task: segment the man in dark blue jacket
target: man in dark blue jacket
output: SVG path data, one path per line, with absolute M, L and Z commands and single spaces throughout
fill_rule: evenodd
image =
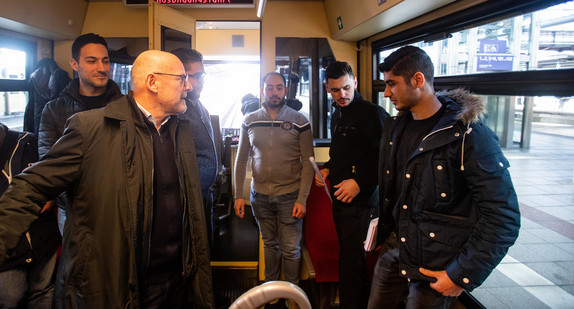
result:
M 383 108 L 363 99 L 355 89 L 358 84 L 348 63 L 336 61 L 330 64 L 325 71 L 325 87 L 333 98 L 335 110 L 331 120 L 331 146 L 329 151 L 330 159 L 321 171 L 323 178 L 329 178 L 333 200 L 333 216 L 339 242 L 339 291 L 341 308 L 366 308 L 369 288 L 365 251 L 363 247 L 370 218 L 374 212 L 371 201 L 377 187 L 378 151 L 384 120 L 388 115 Z M 315 179 L 316 185 L 323 186 L 322 182 L 316 175 Z
M 509 163 L 501 151 L 497 137 L 480 119 L 486 109 L 483 99 L 462 90 L 435 94 L 433 87 L 433 62 L 421 48 L 406 46 L 390 54 L 377 68 L 383 73 L 386 86 L 384 94 L 400 113 L 385 123 L 381 145 L 379 172 L 380 201 L 379 240 L 384 245 L 375 270 L 368 308 L 396 308 L 406 301 L 408 308 L 447 308 L 463 290 L 470 291 L 480 285 L 502 259 L 518 236 L 520 217 L 517 197 L 508 171 Z
M 190 118 L 198 164 L 201 182 L 201 186 L 209 238 L 210 247 L 213 248 L 213 243 L 215 235 L 213 232 L 213 200 L 212 187 L 216 181 L 218 170 L 218 160 L 217 156 L 213 130 L 211 122 L 210 114 L 200 101 L 200 98 L 204 83 L 205 72 L 202 54 L 193 49 L 185 48 L 179 48 L 171 52 L 171 53 L 177 56 L 184 65 L 185 70 L 192 87 L 192 89 L 187 95 L 186 103 L 187 109 L 183 116 Z

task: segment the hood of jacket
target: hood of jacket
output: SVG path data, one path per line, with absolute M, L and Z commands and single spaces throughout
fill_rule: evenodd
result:
M 436 96 L 440 98 L 444 98 L 449 99 L 455 102 L 460 106 L 460 110 L 455 118 L 461 121 L 466 125 L 473 124 L 479 122 L 484 116 L 487 112 L 486 103 L 484 97 L 477 95 L 473 94 L 466 90 L 461 88 L 457 89 L 437 92 Z

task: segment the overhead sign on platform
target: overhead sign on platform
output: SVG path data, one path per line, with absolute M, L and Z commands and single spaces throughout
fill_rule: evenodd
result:
M 507 53 L 506 48 L 506 41 L 502 40 L 480 40 L 480 53 L 477 54 L 477 71 L 508 71 L 512 70 L 514 57 L 512 54 Z

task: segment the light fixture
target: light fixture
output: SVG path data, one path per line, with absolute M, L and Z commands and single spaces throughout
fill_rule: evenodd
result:
M 262 18 L 263 12 L 264 11 L 267 0 L 259 0 L 257 15 L 258 18 Z

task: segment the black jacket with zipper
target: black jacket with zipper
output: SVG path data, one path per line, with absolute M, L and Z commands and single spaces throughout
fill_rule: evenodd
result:
M 329 176 L 331 192 L 337 191 L 332 187 L 346 179 L 354 179 L 359 186 L 360 192 L 352 202 L 367 206 L 373 192 L 377 185 L 377 172 L 379 148 L 383 125 L 385 120 L 389 115 L 382 107 L 364 100 L 356 90 L 353 101 L 345 107 L 340 107 L 334 102 L 335 111 L 331 119 L 331 146 L 329 151 L 330 159 L 323 167 L 329 168 Z
M 58 228 L 56 217 L 52 211 L 46 211 L 40 215 L 38 219 L 32 222 L 29 229 L 25 234 L 21 236 L 16 246 L 9 251 L 5 261 L 0 266 L 0 271 L 3 271 L 52 257 L 56 250 L 60 242 L 61 238 Z M 32 164 L 37 161 L 37 140 L 34 134 L 27 132 L 19 132 L 10 130 L 4 125 L 0 123 L 0 167 L 2 167 L 2 174 L 0 177 L 0 196 L 4 193 L 13 177 Z
M 402 276 L 412 279 L 432 281 L 419 272 L 419 267 L 436 271 L 445 270 L 449 278 L 457 285 L 469 291 L 481 285 L 504 256 L 517 237 L 520 225 L 520 215 L 517 197 L 508 171 L 509 163 L 501 151 L 497 136 L 480 120 L 487 108 L 482 98 L 459 89 L 450 92 L 437 93 L 438 98 L 445 108 L 445 112 L 432 130 L 420 143 L 408 159 L 403 174 L 397 175 L 396 169 L 397 147 L 402 133 L 408 131 L 404 114 L 409 112 L 401 112 L 398 116 L 389 118 L 384 128 L 380 154 L 379 177 L 380 194 L 379 243 L 383 242 L 389 233 L 398 227 L 399 266 Z M 400 186 L 400 196 L 395 195 L 395 186 Z
M 0 202 L 0 228 L 0 254 L 0 263 L 8 247 L 15 245 L 24 227 L 36 218 L 43 203 L 54 198 L 64 190 L 69 188 L 71 202 L 64 231 L 62 252 L 54 296 L 55 308 L 140 308 L 140 294 L 145 285 L 146 266 L 149 256 L 148 236 L 150 235 L 153 210 L 153 164 L 152 138 L 148 127 L 132 96 L 128 95 L 110 103 L 106 107 L 76 114 L 70 118 L 64 134 L 42 160 L 15 178 Z M 174 146 L 182 199 L 183 214 L 182 227 L 182 273 L 185 283 L 187 308 L 214 308 L 206 224 L 202 203 L 201 188 L 190 121 L 176 115 L 167 124 Z

